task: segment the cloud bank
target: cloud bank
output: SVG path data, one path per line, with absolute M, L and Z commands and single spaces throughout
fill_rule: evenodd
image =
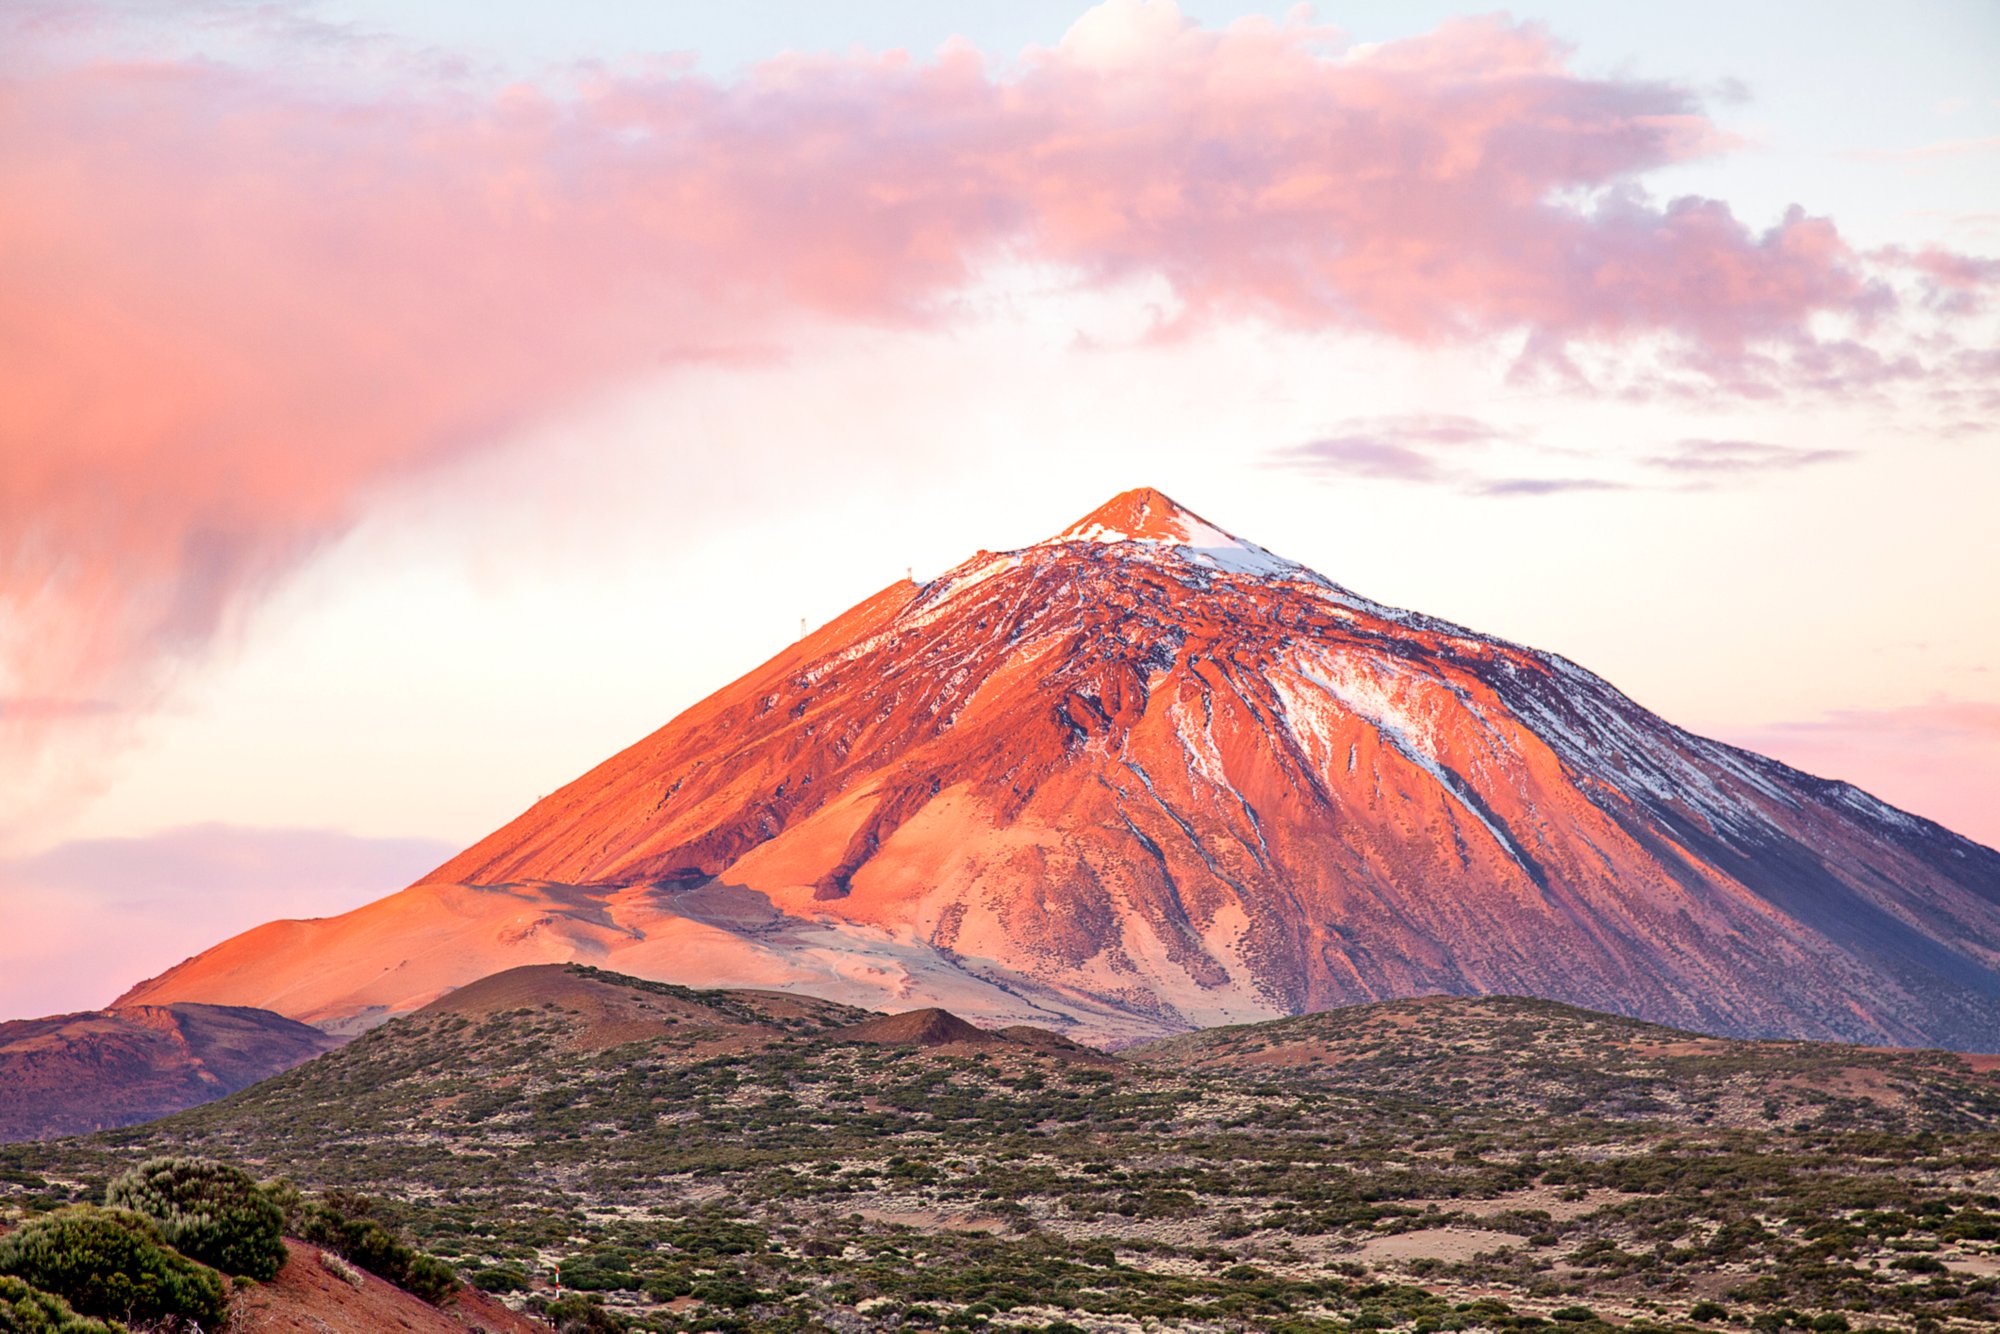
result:
M 280 578 L 353 523 L 379 488 L 471 451 L 596 389 L 705 358 L 776 356 L 802 320 L 943 329 L 962 316 L 956 299 L 998 264 L 1032 263 L 1084 287 L 1150 281 L 1171 293 L 1159 338 L 1238 320 L 1434 343 L 1520 337 L 1526 365 L 1568 373 L 1572 348 L 1643 348 L 1732 391 L 1908 371 L 1852 339 L 1896 309 L 1886 267 L 1850 249 L 1832 222 L 1794 209 L 1772 227 L 1752 227 L 1712 198 L 1652 199 L 1646 173 L 1730 146 L 1690 91 L 1659 82 L 1581 77 L 1548 31 L 1495 19 L 1452 21 L 1425 35 L 1359 49 L 1306 22 L 1198 28 L 1162 1 L 1116 0 L 1089 13 L 1060 44 L 997 67 L 974 50 L 778 59 L 725 83 L 670 65 L 488 92 L 414 71 L 347 90 L 272 66 L 161 58 L 79 59 L 47 38 L 116 23 L 116 10 L 41 3 L 0 36 L 0 343 L 0 726 L 16 744 L 100 704 L 143 709 L 179 665 L 201 659 Z M 1927 268 L 1968 305 L 1985 271 L 1933 256 Z M 1830 320 L 1849 332 L 1822 341 L 1806 329 Z
M 253 828 L 207 823 L 142 837 L 73 841 L 26 858 L 0 859 L 0 917 L 9 928 L 0 938 L 0 1019 L 38 1015 L 56 1009 L 100 1008 L 132 984 L 231 934 L 279 916 L 327 915 L 347 910 L 410 883 L 456 851 L 453 845 L 426 839 L 364 838 L 326 830 Z

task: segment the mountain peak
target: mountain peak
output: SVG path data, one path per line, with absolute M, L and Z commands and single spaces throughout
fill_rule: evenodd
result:
M 1122 491 L 1049 540 L 1049 544 L 1074 541 L 1120 542 L 1133 541 L 1199 546 L 1219 545 L 1213 539 L 1234 543 L 1237 539 L 1191 512 L 1160 491 L 1149 486 Z
M 795 989 L 836 1002 L 938 1008 L 991 1027 L 1057 1023 L 1105 1043 L 1396 996 L 1522 994 L 1712 1031 L 2000 1050 L 2000 855 L 1864 796 L 1678 729 L 1567 660 L 1360 598 L 1217 528 L 1152 490 L 1121 494 L 1048 543 L 979 555 L 920 587 L 894 584 L 550 796 L 413 887 L 339 917 L 258 927 L 126 993 L 127 1003 L 191 1000 L 288 1007 L 302 1018 L 354 1028 L 516 963 L 577 959 L 706 987 Z M 958 1031 L 936 1011 L 879 1022 L 903 1041 Z
M 1037 545 L 1049 547 L 1073 543 L 1133 544 L 1166 549 L 1204 568 L 1284 578 L 1305 577 L 1317 579 L 1308 569 L 1238 537 L 1192 512 L 1155 488 L 1139 487 L 1119 493 L 1060 533 Z

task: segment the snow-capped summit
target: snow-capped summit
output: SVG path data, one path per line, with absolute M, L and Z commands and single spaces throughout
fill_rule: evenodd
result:
M 129 992 L 126 1003 L 189 1000 L 258 1006 L 329 1025 L 362 1023 L 514 964 L 581 958 L 629 973 L 696 985 L 780 986 L 878 1008 L 937 1006 L 985 1021 L 1041 1023 L 1103 1041 L 1425 993 L 1534 995 L 1700 1030 L 2000 1050 L 2000 854 L 1855 791 L 1678 729 L 1567 660 L 1353 596 L 1145 489 L 1120 495 L 1046 543 L 975 558 L 923 585 L 899 581 L 544 800 L 410 889 L 337 918 L 258 927 Z
M 1203 519 L 1154 488 L 1144 487 L 1122 492 L 1057 535 L 1037 545 L 1045 548 L 1070 543 L 1135 544 L 1168 549 L 1182 558 L 1211 569 L 1279 577 L 1315 577 L 1306 567 L 1278 556 Z
M 1211 524 L 1154 488 L 1142 487 L 1121 492 L 1042 545 L 1079 541 L 1108 543 L 1129 542 L 1205 546 L 1239 544 L 1241 540 Z

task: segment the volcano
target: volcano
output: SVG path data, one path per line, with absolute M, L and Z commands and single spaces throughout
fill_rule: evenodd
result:
M 1534 996 L 1717 1034 L 2000 1049 L 2000 854 L 1837 782 L 1675 728 L 1569 660 L 1369 601 L 1144 489 L 1124 493 L 1044 543 L 975 557 L 932 581 L 895 583 L 536 805 L 411 888 L 334 919 L 269 923 L 131 990 L 120 1004 L 189 1000 L 263 1007 L 331 1028 L 362 1026 L 507 966 L 572 959 L 693 986 L 789 987 L 872 1008 L 942 1007 L 987 1023 L 1030 1023 L 1109 1044 L 1230 1022 L 1427 994 Z

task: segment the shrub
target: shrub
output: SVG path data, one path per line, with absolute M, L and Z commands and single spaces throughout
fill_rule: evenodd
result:
M 474 1287 L 484 1292 L 497 1293 L 524 1291 L 530 1287 L 527 1275 L 518 1267 L 504 1266 L 479 1270 L 471 1275 L 471 1282 Z
M 186 1255 L 230 1274 L 264 1281 L 276 1276 L 286 1259 L 282 1211 L 246 1172 L 227 1164 L 188 1157 L 162 1157 L 149 1160 L 114 1179 L 106 1194 L 107 1205 L 134 1210 L 155 1220 L 166 1243 Z
M 318 1251 L 319 1261 L 323 1269 L 339 1278 L 353 1288 L 358 1290 L 364 1286 L 364 1280 L 361 1271 L 345 1259 L 330 1251 Z
M 454 1270 L 442 1260 L 423 1252 L 413 1252 L 400 1285 L 415 1295 L 434 1306 L 444 1304 L 459 1287 Z
M 0 1240 L 0 1273 L 11 1274 L 42 1290 L 61 1296 L 82 1314 L 137 1322 L 185 1318 L 206 1329 L 219 1326 L 225 1314 L 224 1286 L 220 1274 L 167 1248 L 150 1218 L 129 1211 L 78 1205 L 36 1218 Z
M 120 1328 L 97 1320 L 76 1315 L 68 1303 L 56 1295 L 38 1290 L 20 1279 L 0 1276 L 0 1334 L 120 1334 Z
M 300 1236 L 337 1254 L 433 1305 L 442 1304 L 458 1287 L 454 1271 L 441 1260 L 418 1251 L 368 1214 L 373 1205 L 366 1198 L 331 1192 L 326 1198 L 299 1206 L 294 1221 Z
M 538 1303 L 540 1314 L 561 1334 L 622 1334 L 627 1325 L 597 1302 L 578 1294 L 571 1294 L 546 1303 Z
M 1948 1267 L 1933 1256 L 1919 1254 L 1905 1257 L 1892 1262 L 1891 1268 L 1915 1273 L 1940 1274 L 1948 1272 Z

